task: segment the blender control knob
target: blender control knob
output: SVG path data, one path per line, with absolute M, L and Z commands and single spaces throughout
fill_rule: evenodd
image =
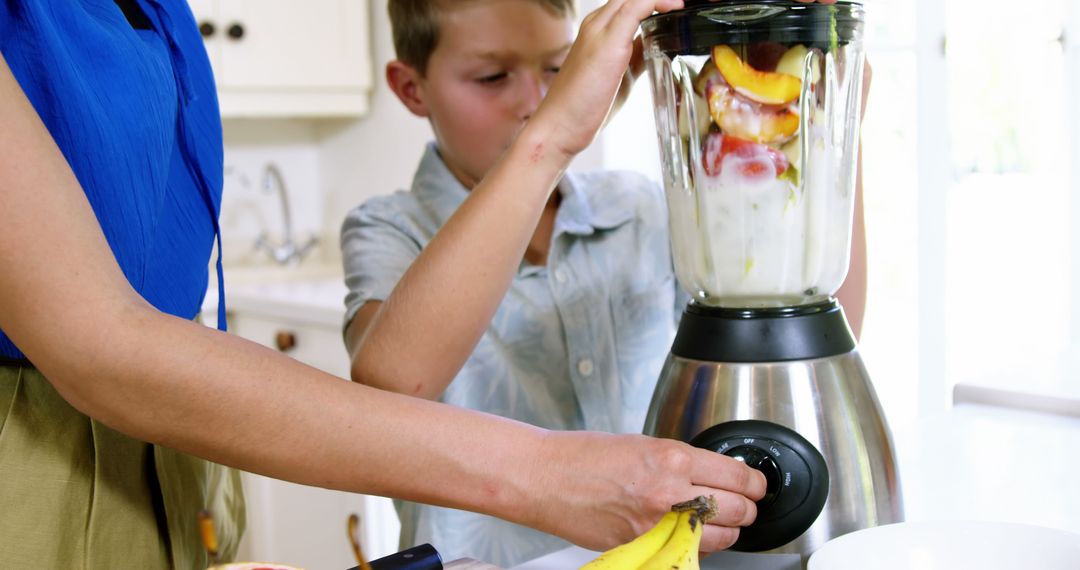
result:
M 763 473 L 767 482 L 765 496 L 757 502 L 758 515 L 754 523 L 741 530 L 739 538 L 730 549 L 745 552 L 759 552 L 778 548 L 801 536 L 818 518 L 827 500 L 829 488 L 829 472 L 823 456 L 812 444 L 796 432 L 782 425 L 760 420 L 740 420 L 721 423 L 704 430 L 690 441 L 692 445 L 713 450 L 741 461 Z
M 764 497 L 756 503 L 760 509 L 773 503 L 777 497 L 780 490 L 782 475 L 780 468 L 770 455 L 763 449 L 750 445 L 743 445 L 724 452 L 724 454 L 743 462 L 750 467 L 762 472 L 766 479 L 767 485 Z

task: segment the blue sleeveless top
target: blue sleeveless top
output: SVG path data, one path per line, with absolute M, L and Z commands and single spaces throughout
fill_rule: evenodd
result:
M 62 152 L 86 194 L 112 250 L 129 283 L 149 302 L 163 312 L 190 320 L 199 312 L 208 281 L 208 264 L 216 235 L 220 251 L 218 217 L 223 179 L 223 154 L 220 116 L 210 64 L 192 13 L 184 0 L 126 0 L 122 10 L 116 0 L 0 0 L 0 52 Z M 0 330 L 0 356 L 17 360 L 24 356 Z M 223 302 L 218 321 L 224 323 Z M 217 268 L 221 287 L 219 254 Z

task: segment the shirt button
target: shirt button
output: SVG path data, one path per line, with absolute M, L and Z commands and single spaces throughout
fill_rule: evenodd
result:
M 589 376 L 593 373 L 594 369 L 594 365 L 592 359 L 586 358 L 579 361 L 577 366 L 579 373 L 583 376 Z
M 555 271 L 555 278 L 557 282 L 561 284 L 566 282 L 568 278 L 567 274 L 565 270 L 560 268 Z

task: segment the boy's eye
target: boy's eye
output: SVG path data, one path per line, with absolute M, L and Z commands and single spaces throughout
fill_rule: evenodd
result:
M 561 68 L 560 66 L 552 66 L 554 67 L 550 67 L 545 70 L 549 73 L 558 74 Z
M 484 84 L 490 84 L 499 82 L 507 77 L 507 73 L 503 72 L 499 73 L 487 75 L 477 78 L 477 82 Z

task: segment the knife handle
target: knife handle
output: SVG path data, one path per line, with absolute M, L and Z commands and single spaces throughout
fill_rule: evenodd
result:
M 437 550 L 429 544 L 422 544 L 403 551 L 399 552 L 369 562 L 372 570 L 444 570 L 441 557 Z M 349 569 L 358 570 L 359 566 Z

